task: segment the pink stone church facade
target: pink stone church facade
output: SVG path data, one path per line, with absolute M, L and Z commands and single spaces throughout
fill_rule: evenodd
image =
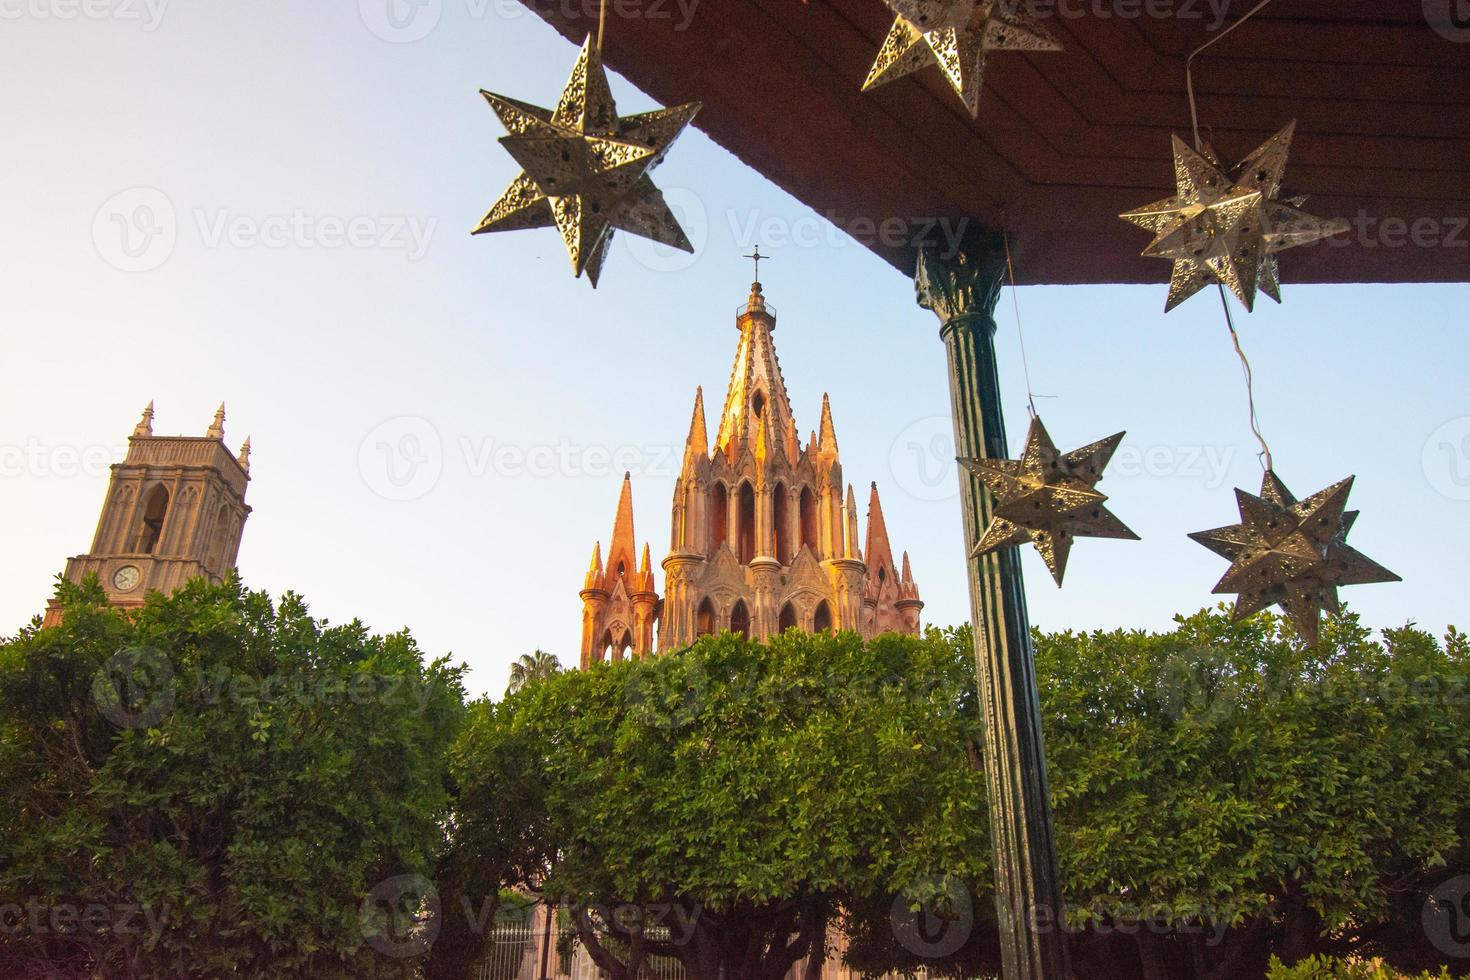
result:
M 918 634 L 922 604 L 906 553 L 894 561 L 876 483 L 871 484 L 862 545 L 855 494 L 844 479 L 829 401 L 824 395 L 819 426 L 802 445 L 773 341 L 776 318 L 757 281 L 736 319 L 740 334 L 734 364 L 713 442 L 709 438 L 702 389 L 697 390 L 689 433 L 672 502 L 670 551 L 662 562 L 666 586 L 660 595 L 646 542 L 639 556 L 634 535 L 631 478 L 625 475 L 607 553 L 596 544 L 580 595 L 583 607 L 580 665 L 678 650 L 699 637 L 728 630 L 762 641 L 791 627 L 810 632 L 853 630 L 867 638 L 887 631 Z

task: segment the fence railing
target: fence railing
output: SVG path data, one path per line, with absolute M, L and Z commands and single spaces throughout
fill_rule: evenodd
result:
M 529 924 L 501 924 L 494 927 L 486 956 L 476 973 L 476 980 L 543 980 L 543 967 L 545 980 L 607 980 L 607 975 L 577 945 L 574 928 L 563 925 L 547 944 L 545 930 L 534 928 Z M 640 980 L 685 980 L 685 970 L 676 959 L 653 956 L 640 971 Z

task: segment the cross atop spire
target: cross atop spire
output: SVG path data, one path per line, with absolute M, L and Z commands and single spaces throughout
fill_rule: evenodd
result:
M 768 259 L 770 256 L 763 256 L 760 252 L 758 242 L 754 249 L 753 253 L 743 256 L 744 257 L 754 260 L 755 271 L 754 280 L 758 285 L 760 281 L 759 270 L 759 264 L 762 259 Z

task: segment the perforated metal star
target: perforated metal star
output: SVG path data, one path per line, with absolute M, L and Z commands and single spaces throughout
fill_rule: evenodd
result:
M 1309 645 L 1317 642 L 1321 611 L 1339 610 L 1338 586 L 1397 581 L 1401 578 L 1347 545 L 1345 539 L 1358 514 L 1343 511 L 1354 480 L 1352 476 L 1299 502 L 1272 471 L 1265 472 L 1259 497 L 1237 488 L 1236 493 L 1242 523 L 1189 535 L 1193 539 L 1233 563 L 1213 590 L 1217 594 L 1238 594 L 1233 616 L 1238 620 L 1277 603 Z
M 1176 195 L 1119 216 L 1154 233 L 1155 237 L 1142 254 L 1174 261 L 1166 313 L 1206 286 L 1219 282 L 1251 310 L 1258 288 L 1280 303 L 1279 278 L 1276 255 L 1283 250 L 1329 237 L 1347 229 L 1345 222 L 1320 219 L 1299 209 L 1300 199 L 1278 201 L 1294 126 L 1294 120 L 1228 172 L 1208 145 L 1196 152 L 1175 135 L 1173 141 L 1176 182 Z
M 556 226 L 564 240 L 576 277 L 585 273 L 595 288 L 615 228 L 689 252 L 694 249 L 648 174 L 701 107 L 695 103 L 623 117 L 618 116 L 599 55 L 589 35 L 554 112 L 481 90 L 509 133 L 499 141 L 524 169 L 474 229 L 474 234 Z
M 985 484 L 995 504 L 991 520 L 970 556 L 974 558 L 1000 548 L 1032 541 L 1060 587 L 1072 542 L 1078 536 L 1137 540 L 1138 536 L 1103 506 L 1108 498 L 1094 488 L 1125 433 L 1119 433 L 1067 454 L 1060 454 L 1039 418 L 1033 418 L 1020 460 L 960 459 L 963 464 Z
M 1024 12 L 1018 0 L 884 0 L 897 17 L 863 86 L 865 91 L 936 64 L 972 114 L 977 117 L 988 51 L 1001 50 L 1032 51 L 1060 51 L 1061 46 L 1038 19 Z

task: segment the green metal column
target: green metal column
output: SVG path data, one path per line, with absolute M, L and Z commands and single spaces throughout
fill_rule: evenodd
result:
M 987 778 L 1005 980 L 1063 980 L 1071 975 L 1065 933 L 1061 927 L 1063 907 L 1051 815 L 1040 710 L 1025 593 L 1017 548 L 967 560 Z M 916 281 L 919 304 L 937 314 L 947 352 L 957 456 L 1008 459 L 995 355 L 993 312 L 1005 278 L 1005 259 L 988 240 L 951 255 L 925 248 L 919 252 Z M 980 481 L 964 467 L 958 467 L 966 554 L 991 519 L 992 501 Z

